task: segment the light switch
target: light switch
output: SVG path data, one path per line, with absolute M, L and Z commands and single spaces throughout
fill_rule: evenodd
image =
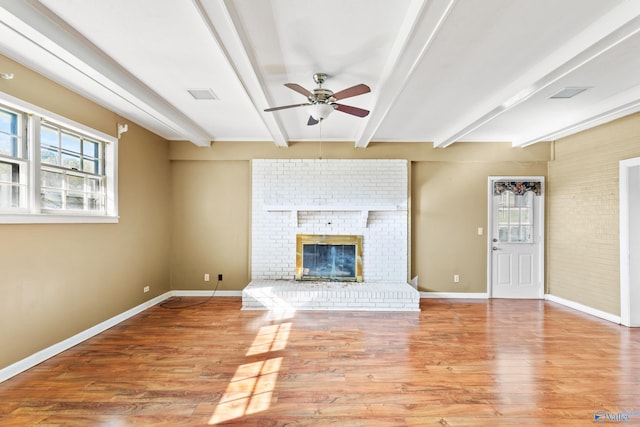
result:
M 478 236 L 482 236 L 483 234 L 483 229 L 482 227 L 478 227 L 477 230 L 477 232 Z

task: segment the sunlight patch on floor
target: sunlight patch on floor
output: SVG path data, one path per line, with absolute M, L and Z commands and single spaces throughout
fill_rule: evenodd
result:
M 282 356 L 239 366 L 226 391 L 216 408 L 208 424 L 212 425 L 269 409 L 276 384 L 279 370 L 282 363 Z
M 282 350 L 286 348 L 287 343 L 292 324 L 289 322 L 280 324 L 263 326 L 260 329 L 246 355 L 247 356 Z

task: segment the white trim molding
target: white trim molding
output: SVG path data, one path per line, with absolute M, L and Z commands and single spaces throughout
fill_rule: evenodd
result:
M 638 287 L 638 274 L 637 261 L 632 262 L 632 257 L 637 259 L 640 236 L 640 231 L 637 222 L 637 213 L 640 209 L 640 199 L 638 195 L 638 188 L 640 184 L 640 157 L 622 160 L 619 164 L 619 227 L 620 249 L 620 302 L 621 324 L 632 327 L 640 327 L 640 316 L 636 314 L 640 305 L 640 291 Z
M 242 291 L 226 290 L 174 290 L 170 292 L 171 296 L 183 296 L 214 297 L 242 297 Z
M 575 310 L 612 322 L 617 324 L 621 324 L 621 320 L 620 316 L 614 315 L 591 307 L 572 301 L 556 296 L 550 294 L 546 294 L 544 298 L 548 301 L 554 302 Z
M 444 299 L 488 299 L 489 296 L 488 293 L 475 293 L 453 292 L 420 292 L 420 298 L 429 299 L 441 298 Z

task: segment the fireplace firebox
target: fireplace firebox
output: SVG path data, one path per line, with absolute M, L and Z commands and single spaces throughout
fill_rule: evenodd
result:
M 362 282 L 362 236 L 354 235 L 296 235 L 296 280 L 333 281 L 345 281 Z

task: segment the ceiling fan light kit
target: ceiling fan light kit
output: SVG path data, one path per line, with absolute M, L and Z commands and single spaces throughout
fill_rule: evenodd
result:
M 334 111 L 334 107 L 330 104 L 318 103 L 310 105 L 308 109 L 311 117 L 318 121 L 324 120 Z
M 328 77 L 326 73 L 315 73 L 313 77 L 318 86 L 312 92 L 295 83 L 286 83 L 285 86 L 307 97 L 308 103 L 297 104 L 268 108 L 263 111 L 270 112 L 286 109 L 306 106 L 310 115 L 307 125 L 314 125 L 325 119 L 335 110 L 359 117 L 365 117 L 369 114 L 369 110 L 337 103 L 336 101 L 343 99 L 360 95 L 370 92 L 370 88 L 364 84 L 359 84 L 335 93 L 329 89 L 321 87 Z

